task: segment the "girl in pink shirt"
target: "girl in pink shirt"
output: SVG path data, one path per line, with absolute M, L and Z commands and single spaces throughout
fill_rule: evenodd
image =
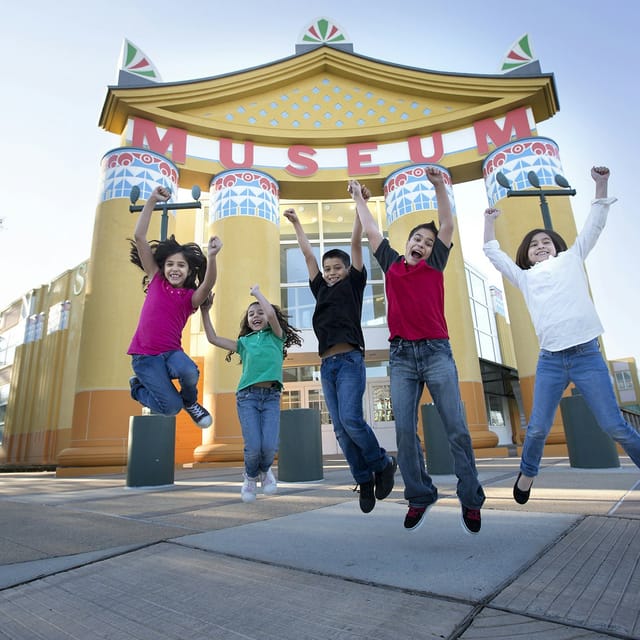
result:
M 154 190 L 142 209 L 136 225 L 131 250 L 131 261 L 145 271 L 143 282 L 146 294 L 138 325 L 128 351 L 132 358 L 132 367 L 135 374 L 130 380 L 131 397 L 154 412 L 163 415 L 175 415 L 183 408 L 200 428 L 206 428 L 212 424 L 211 414 L 197 401 L 198 368 L 182 349 L 181 342 L 182 332 L 189 317 L 209 295 L 216 280 L 216 257 L 223 244 L 218 237 L 210 237 L 208 244 L 208 259 L 196 243 L 179 244 L 173 235 L 166 240 L 148 242 L 147 235 L 151 215 L 157 203 L 167 201 L 172 193 L 167 189 L 158 185 Z M 180 389 L 174 386 L 173 379 L 178 379 Z

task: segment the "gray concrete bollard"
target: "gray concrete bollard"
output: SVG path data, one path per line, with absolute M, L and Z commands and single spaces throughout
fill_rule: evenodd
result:
M 576 468 L 611 468 L 620 467 L 620 463 L 616 445 L 612 438 L 600 428 L 581 394 L 574 393 L 574 395 L 560 399 L 560 406 L 569 457 L 570 466 Z
M 445 429 L 438 411 L 434 403 L 421 405 L 427 471 L 431 475 L 447 475 L 454 474 L 454 461 L 449 447 L 449 443 Z
M 278 458 L 278 480 L 285 482 L 295 482 L 323 480 L 323 472 L 321 424 L 320 412 L 316 409 L 301 408 L 281 410 L 280 436 Z
M 126 487 L 141 487 L 169 485 L 174 483 L 175 452 L 175 417 L 158 415 L 130 416 L 128 447 L 128 455 Z

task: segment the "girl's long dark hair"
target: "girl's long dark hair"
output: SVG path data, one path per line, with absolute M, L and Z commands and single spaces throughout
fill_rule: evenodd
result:
M 287 349 L 293 345 L 302 346 L 302 339 L 300 336 L 300 330 L 289 324 L 288 320 L 289 316 L 283 313 L 279 306 L 272 304 L 274 310 L 279 323 L 283 331 L 285 339 L 283 347 L 283 358 L 287 358 Z M 240 323 L 240 329 L 238 337 L 247 335 L 253 332 L 248 323 L 248 307 Z M 229 351 L 225 358 L 227 362 L 230 362 L 234 351 Z M 257 302 L 253 302 L 249 307 L 260 304 Z
M 533 265 L 529 259 L 528 256 L 529 247 L 534 236 L 539 233 L 546 233 L 552 241 L 557 253 L 567 250 L 567 245 L 563 238 L 556 231 L 538 228 L 530 231 L 525 235 L 517 250 L 515 262 L 521 269 L 525 270 L 531 268 Z
M 168 257 L 178 253 L 182 253 L 189 266 L 189 273 L 182 287 L 196 290 L 204 278 L 207 265 L 207 258 L 200 246 L 196 243 L 181 244 L 176 241 L 175 236 L 172 235 L 164 241 L 154 240 L 149 241 L 152 254 L 162 276 L 164 278 L 164 266 Z M 130 239 L 130 261 L 143 270 L 143 268 L 135 241 Z M 149 277 L 145 274 L 142 280 L 143 290 L 147 292 Z

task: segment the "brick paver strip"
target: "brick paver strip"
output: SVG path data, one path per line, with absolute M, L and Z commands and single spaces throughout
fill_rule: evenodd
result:
M 493 610 L 487 608 L 474 618 L 473 622 L 465 632 L 460 636 L 460 640 L 526 640 L 538 638 L 545 640 L 612 640 L 612 636 L 574 627 L 562 625 L 544 620 Z
M 586 518 L 490 603 L 495 606 L 519 613 L 536 615 L 546 619 L 572 623 L 598 631 L 618 633 L 630 638 L 640 638 L 640 521 L 633 519 L 591 516 Z

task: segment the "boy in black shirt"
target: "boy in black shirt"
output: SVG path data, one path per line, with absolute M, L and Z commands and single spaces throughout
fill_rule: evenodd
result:
M 322 256 L 322 273 L 294 208 L 289 208 L 282 214 L 292 223 L 309 272 L 310 288 L 317 302 L 313 317 L 313 328 L 319 343 L 319 354 L 322 360 L 321 379 L 324 396 L 332 421 L 335 435 L 348 463 L 355 482 L 360 485 L 359 505 L 362 511 L 367 514 L 374 508 L 376 499 L 381 500 L 387 497 L 393 489 L 397 461 L 381 448 L 373 431 L 364 419 L 362 405 L 366 382 L 364 358 L 364 340 L 361 324 L 363 297 L 367 276 L 362 257 L 362 227 L 358 216 L 355 217 L 351 241 L 352 258 L 339 248 L 328 251 Z

